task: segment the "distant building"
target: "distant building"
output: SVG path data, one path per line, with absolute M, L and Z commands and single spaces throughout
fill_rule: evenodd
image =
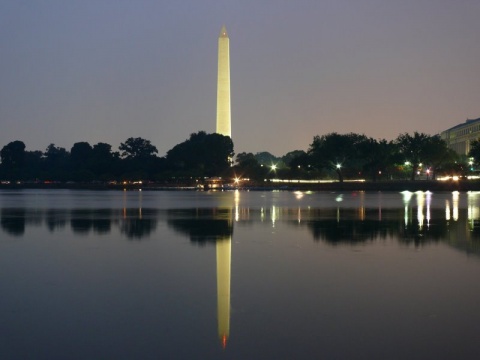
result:
M 461 155 L 467 155 L 470 150 L 470 146 L 471 142 L 476 140 L 480 140 L 480 118 L 475 119 L 467 119 L 465 123 L 462 123 L 444 131 L 440 134 L 441 138 L 446 141 L 448 147 L 452 149 L 456 152 Z

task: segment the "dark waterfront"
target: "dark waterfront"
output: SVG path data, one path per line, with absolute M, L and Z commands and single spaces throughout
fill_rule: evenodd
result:
M 480 192 L 461 192 L 263 191 L 117 191 L 14 189 L 0 191 L 0 307 L 0 359 L 85 359 L 104 358 L 127 359 L 308 359 L 315 358 L 338 359 L 475 359 L 479 352 L 480 316 L 477 309 L 480 298 Z
M 368 181 L 348 181 L 340 183 L 336 181 L 316 183 L 303 183 L 297 180 L 291 180 L 287 182 L 256 181 L 249 181 L 238 184 L 225 183 L 225 189 L 232 190 L 236 189 L 244 191 L 314 191 L 318 192 L 325 191 L 366 191 L 373 192 L 380 191 L 384 192 L 421 191 L 449 192 L 454 191 L 480 191 L 480 181 L 476 180 L 445 181 L 429 180 L 420 180 L 416 181 L 398 180 L 380 181 L 376 182 Z M 63 182 L 43 183 L 18 183 L 0 184 L 0 190 L 42 189 L 47 190 L 115 190 L 120 191 L 127 190 L 170 191 L 187 190 L 196 190 L 203 189 L 205 185 L 193 180 L 177 183 L 166 182 L 162 183 L 156 182 L 137 184 L 130 182 L 124 184 L 120 182 L 112 184 L 99 182 L 87 183 L 67 183 Z

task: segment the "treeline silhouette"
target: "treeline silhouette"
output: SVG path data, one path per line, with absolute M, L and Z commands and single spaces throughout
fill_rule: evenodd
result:
M 17 181 L 69 181 L 76 182 L 136 180 L 147 180 L 173 183 L 208 177 L 247 178 L 256 182 L 271 178 L 290 179 L 336 179 L 342 183 L 344 179 L 393 180 L 415 180 L 420 176 L 433 180 L 439 175 L 467 175 L 473 171 L 480 160 L 480 143 L 472 142 L 470 159 L 454 152 L 438 134 L 433 136 L 422 133 L 402 134 L 392 141 L 374 139 L 361 134 L 349 133 L 345 134 L 331 133 L 314 137 L 307 151 L 294 150 L 279 158 L 267 152 L 253 153 L 242 152 L 238 154 L 234 163 L 234 145 L 230 137 L 200 131 L 190 135 L 189 139 L 173 147 L 163 157 L 159 157 L 157 148 L 148 140 L 141 138 L 129 138 L 114 151 L 111 145 L 104 143 L 90 144 L 86 142 L 75 143 L 70 150 L 50 144 L 45 151 L 26 151 L 24 142 L 17 140 L 5 145 L 0 152 L 0 180 Z
M 19 181 L 43 181 L 80 182 L 126 180 L 152 180 L 157 181 L 170 180 L 181 177 L 208 177 L 220 174 L 230 167 L 230 159 L 234 156 L 233 143 L 230 137 L 217 134 L 209 134 L 202 131 L 190 135 L 189 139 L 177 145 L 167 152 L 165 157 L 157 157 L 158 150 L 150 141 L 142 138 L 130 138 L 120 144 L 118 151 L 113 151 L 111 145 L 106 143 L 97 143 L 92 146 L 87 142 L 76 142 L 70 150 L 50 144 L 45 151 L 25 151 L 26 146 L 23 142 L 18 140 L 11 142 L 3 147 L 0 153 L 0 180 Z
M 340 183 L 345 179 L 357 179 L 361 178 L 373 181 L 382 180 L 415 180 L 419 175 L 433 180 L 440 174 L 447 174 L 466 175 L 471 169 L 474 164 L 470 164 L 466 156 L 461 156 L 448 148 L 447 143 L 437 135 L 432 136 L 424 133 L 402 134 L 392 141 L 374 139 L 361 134 L 352 133 L 340 134 L 334 132 L 320 136 L 315 136 L 307 151 L 297 150 L 288 153 L 281 158 L 276 158 L 264 152 L 255 154 L 249 153 L 241 153 L 237 155 L 238 171 L 250 178 L 257 179 L 276 177 L 282 179 L 337 179 Z

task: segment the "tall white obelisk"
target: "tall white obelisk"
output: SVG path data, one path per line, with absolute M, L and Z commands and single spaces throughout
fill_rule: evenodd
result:
M 222 26 L 218 41 L 218 66 L 217 89 L 217 103 L 216 126 L 216 133 L 231 137 L 231 113 L 230 90 L 230 72 L 229 49 L 229 38 L 225 26 Z

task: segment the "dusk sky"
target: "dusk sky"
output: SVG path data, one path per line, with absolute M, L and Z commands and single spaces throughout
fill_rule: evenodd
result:
M 244 0 L 240 1 L 222 0 L 150 0 L 70 0 L 2 0 L 0 7 L 0 148 L 14 140 L 22 140 L 29 150 L 44 150 L 51 143 L 69 150 L 75 142 L 86 141 L 92 145 L 102 141 L 111 144 L 114 150 L 129 137 L 144 137 L 157 147 L 161 156 L 192 133 L 202 130 L 211 133 L 215 131 L 217 53 L 217 40 L 222 25 L 226 26 L 230 39 L 232 115 L 232 135 L 236 153 L 267 151 L 279 156 L 296 149 L 306 150 L 315 135 L 353 132 L 393 141 L 400 133 L 419 131 L 434 135 L 465 120 L 480 118 L 480 0 Z

